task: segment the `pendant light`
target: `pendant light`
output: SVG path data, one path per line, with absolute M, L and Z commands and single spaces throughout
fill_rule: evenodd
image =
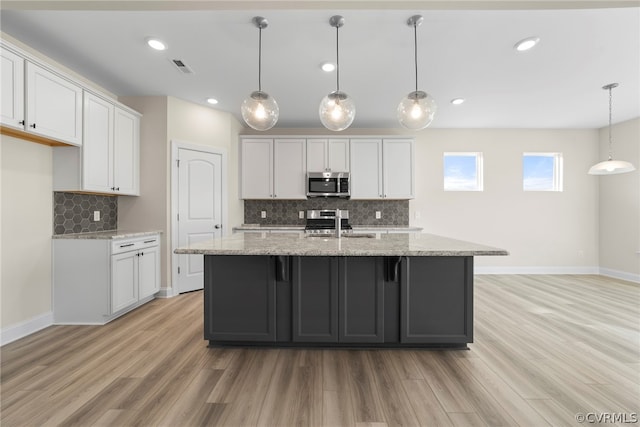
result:
M 259 45 L 258 68 L 258 90 L 251 93 L 243 102 L 241 106 L 241 110 L 242 116 L 247 125 L 256 130 L 263 131 L 270 129 L 278 122 L 279 108 L 274 98 L 261 89 L 261 68 L 262 30 L 268 26 L 267 19 L 256 15 L 251 22 L 259 29 Z
M 402 99 L 397 109 L 397 117 L 401 125 L 406 128 L 414 130 L 420 130 L 426 128 L 433 120 L 437 107 L 436 103 L 432 96 L 425 92 L 418 90 L 418 76 L 417 53 L 417 27 L 422 24 L 424 18 L 420 15 L 414 15 L 408 19 L 407 24 L 414 27 L 414 53 L 415 75 L 415 90 Z
M 609 175 L 625 173 L 634 171 L 635 167 L 629 162 L 618 160 L 613 160 L 612 153 L 612 89 L 618 86 L 618 83 L 609 83 L 601 88 L 609 91 L 609 120 L 608 129 L 609 139 L 608 160 L 599 163 L 593 166 L 589 169 L 588 174 L 595 175 Z
M 356 109 L 352 98 L 344 92 L 340 91 L 339 80 L 339 28 L 344 25 L 344 17 L 337 15 L 331 17 L 329 22 L 332 27 L 336 28 L 336 90 L 330 93 L 322 99 L 319 108 L 319 114 L 322 124 L 328 129 L 334 131 L 341 131 L 349 127 L 352 123 L 355 117 Z

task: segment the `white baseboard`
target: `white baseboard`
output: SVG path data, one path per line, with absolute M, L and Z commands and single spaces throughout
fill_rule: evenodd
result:
M 640 274 L 636 274 L 627 272 L 620 271 L 601 267 L 599 270 L 599 274 L 609 277 L 616 278 L 636 283 L 640 283 Z
M 164 287 L 160 289 L 160 291 L 156 294 L 156 298 L 170 298 L 174 297 L 179 294 L 177 293 L 175 288 L 171 287 Z
M 513 267 L 507 266 L 498 266 L 494 267 L 490 266 L 474 266 L 474 274 L 581 274 L 599 274 L 600 270 L 598 267 L 578 266 L 575 267 L 555 266 L 540 267 L 536 266 L 517 266 Z
M 53 325 L 53 312 L 49 312 L 4 328 L 0 332 L 0 346 L 7 344 L 34 333 L 49 326 Z

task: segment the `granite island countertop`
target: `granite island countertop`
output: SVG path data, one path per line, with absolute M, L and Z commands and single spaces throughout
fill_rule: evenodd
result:
M 91 232 L 79 233 L 74 233 L 53 235 L 52 239 L 87 239 L 108 240 L 125 239 L 142 237 L 157 234 L 162 234 L 162 231 L 158 230 L 144 231 L 122 230 L 110 230 L 106 231 Z
M 422 227 L 411 226 L 407 225 L 356 225 L 352 224 L 352 228 L 354 232 L 364 231 L 383 232 L 421 232 Z M 285 231 L 303 231 L 306 227 L 303 225 L 272 225 L 250 224 L 243 224 L 233 228 L 233 231 L 268 231 L 272 232 Z
M 343 237 L 339 239 L 332 237 L 319 237 L 307 235 L 303 233 L 271 233 L 262 234 L 254 233 L 239 233 L 217 239 L 197 243 L 176 249 L 173 253 L 180 254 L 228 255 L 274 255 L 297 256 L 499 256 L 508 255 L 507 251 L 503 249 L 449 238 L 436 235 L 423 233 L 377 234 L 372 237 Z

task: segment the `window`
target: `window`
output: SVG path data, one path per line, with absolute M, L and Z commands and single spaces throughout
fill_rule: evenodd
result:
M 523 153 L 523 191 L 562 191 L 562 153 Z
M 443 157 L 444 183 L 444 191 L 483 191 L 482 153 L 478 152 L 445 152 Z

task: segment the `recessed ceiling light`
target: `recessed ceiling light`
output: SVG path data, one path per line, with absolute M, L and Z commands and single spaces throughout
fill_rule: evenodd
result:
M 206 102 L 210 104 L 214 105 L 218 104 L 218 100 L 214 98 L 207 98 Z
M 332 63 L 328 62 L 324 62 L 326 63 L 321 64 L 321 69 L 326 72 L 331 72 L 335 70 L 336 69 L 336 65 Z
M 161 51 L 166 49 L 166 44 L 160 40 L 153 38 L 146 38 L 147 45 L 156 50 L 160 50 Z
M 530 37 L 522 40 L 521 40 L 514 45 L 514 48 L 518 51 L 525 51 L 529 50 L 534 47 L 538 43 L 540 39 L 537 37 Z
M 463 98 L 455 98 L 450 101 L 452 105 L 459 105 L 464 103 L 465 101 L 465 99 Z

